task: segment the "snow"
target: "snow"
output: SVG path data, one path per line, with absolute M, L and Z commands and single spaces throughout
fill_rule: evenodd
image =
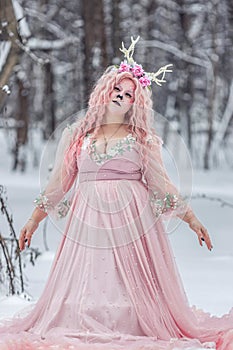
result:
M 193 169 L 193 188 L 191 205 L 196 215 L 207 229 L 211 237 L 214 249 L 210 252 L 205 246 L 201 247 L 194 232 L 190 229 L 186 223 L 176 219 L 179 224 L 177 228 L 169 237 L 178 267 L 190 304 L 216 315 L 221 315 L 228 312 L 233 305 L 233 280 L 232 276 L 233 266 L 233 249 L 232 220 L 233 208 L 229 206 L 221 206 L 221 202 L 212 198 L 218 198 L 229 203 L 233 204 L 233 195 L 232 170 L 217 170 L 209 172 Z M 0 318 L 11 316 L 26 306 L 31 305 L 37 301 L 44 288 L 55 253 L 61 238 L 61 234 L 49 221 L 47 231 L 47 238 L 49 251 L 45 250 L 43 242 L 43 223 L 41 223 L 32 240 L 32 246 L 40 249 L 42 255 L 38 257 L 34 266 L 28 263 L 24 271 L 26 278 L 26 291 L 31 301 L 28 301 L 21 296 L 1 297 L 0 302 Z M 0 133 L 0 183 L 7 187 L 9 206 L 14 216 L 14 224 L 18 236 L 20 230 L 30 215 L 33 209 L 33 201 L 39 192 L 39 169 L 30 169 L 26 174 L 10 172 L 10 161 L 7 155 L 5 140 Z M 213 199 L 197 197 L 201 194 L 206 194 Z
M 29 39 L 27 43 L 28 49 L 35 50 L 55 50 L 61 49 L 65 47 L 70 44 L 74 44 L 79 42 L 79 40 L 77 38 L 73 37 L 68 37 L 70 38 L 51 40 L 49 40 L 34 38 Z
M 218 153 L 219 148 L 220 144 L 224 141 L 224 136 L 226 135 L 227 131 L 227 130 L 232 119 L 233 107 L 233 83 L 232 81 L 230 87 L 229 91 L 229 95 L 225 110 L 221 119 L 221 121 L 220 125 L 217 125 L 215 134 L 214 139 L 212 143 L 211 150 L 212 153 Z
M 205 13 L 200 5 L 197 9 L 195 8 L 196 13 L 198 13 L 198 14 L 195 19 L 194 19 L 192 24 L 188 32 L 188 36 L 190 40 L 194 41 L 198 36 L 203 28 L 203 26 L 205 18 Z
M 24 15 L 22 6 L 21 6 L 17 0 L 13 0 L 12 2 L 16 19 L 18 21 L 19 25 L 19 32 L 22 37 L 27 38 L 31 36 L 31 33 L 28 24 Z
M 2 91 L 9 95 L 11 92 L 8 85 L 5 84 L 2 88 Z
M 0 41 L 0 53 L 1 51 L 0 60 L 0 72 L 1 72 L 6 62 L 8 55 L 10 51 L 11 45 L 11 43 L 6 41 L 2 41 L 1 43 Z
M 180 59 L 184 61 L 201 67 L 205 69 L 206 69 L 206 77 L 210 80 L 208 81 L 213 81 L 214 79 L 213 64 L 208 61 L 204 59 L 202 59 L 196 56 L 193 56 L 181 50 L 172 44 L 166 43 L 162 41 L 154 39 L 152 40 L 144 40 L 144 47 L 152 48 L 153 47 L 157 48 L 166 52 L 174 55 Z M 209 88 L 208 85 L 207 88 Z

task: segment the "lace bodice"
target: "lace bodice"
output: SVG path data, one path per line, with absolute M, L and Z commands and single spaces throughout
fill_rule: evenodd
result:
M 109 151 L 105 153 L 99 153 L 97 150 L 96 144 L 96 140 L 93 140 L 91 144 L 90 145 L 91 153 L 91 157 L 98 165 L 102 165 L 105 161 L 113 158 L 117 155 L 119 155 L 124 154 L 125 150 L 131 151 L 132 149 L 133 144 L 135 144 L 136 140 L 136 138 L 132 136 L 132 133 L 129 133 L 127 136 L 118 140 L 115 145 L 111 147 Z M 84 150 L 87 149 L 88 144 L 89 146 L 91 134 L 87 133 L 86 137 L 84 139 L 83 144 L 81 148 Z
M 127 179 L 138 180 L 142 177 L 146 184 L 147 188 L 150 193 L 150 202 L 156 216 L 163 214 L 166 216 L 177 216 L 181 217 L 185 215 L 187 210 L 190 219 L 195 216 L 191 208 L 186 202 L 170 179 L 167 173 L 162 159 L 162 155 L 161 151 L 163 142 L 161 138 L 154 135 L 147 135 L 146 144 L 148 155 L 148 161 L 146 169 L 142 163 L 141 155 L 138 148 L 139 144 L 136 142 L 136 138 L 130 133 L 125 137 L 117 141 L 115 145 L 110 148 L 107 153 L 97 153 L 96 140 L 90 141 L 91 134 L 87 133 L 84 138 L 80 149 L 77 148 L 77 142 L 72 142 L 67 148 L 67 133 L 64 133 L 58 148 L 59 159 L 56 163 L 48 184 L 45 189 L 35 202 L 41 209 L 47 211 L 52 210 L 61 203 L 62 198 L 64 198 L 65 193 L 69 191 L 78 175 L 82 182 L 86 180 L 113 179 Z M 88 145 L 90 145 L 90 153 L 86 151 L 89 150 Z M 70 160 L 67 164 L 67 156 Z M 62 147 L 64 153 L 62 154 Z

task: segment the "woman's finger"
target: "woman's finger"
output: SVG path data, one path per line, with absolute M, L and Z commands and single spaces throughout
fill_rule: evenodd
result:
M 208 249 L 211 249 L 212 246 L 210 238 L 208 234 L 208 232 L 204 227 L 203 232 L 204 230 L 205 241 L 207 245 Z
M 20 231 L 19 244 L 20 250 L 23 250 L 25 246 L 25 242 L 24 241 L 26 234 L 26 229 L 25 227 Z
M 207 234 L 203 233 L 202 228 L 199 228 L 197 231 L 197 233 L 200 245 L 203 246 L 203 242 L 207 243 L 206 240 L 206 235 Z
M 198 238 L 198 239 L 200 246 L 203 246 L 203 242 L 205 242 L 206 245 L 209 250 L 211 250 L 213 247 L 207 230 L 203 225 L 198 222 L 194 221 L 195 222 L 192 222 L 190 226 L 193 231 L 197 234 Z
M 212 245 L 207 229 L 204 227 L 201 228 L 202 235 L 206 244 L 208 249 L 210 250 L 212 249 Z
M 31 238 L 32 234 L 26 227 L 21 230 L 21 232 L 19 241 L 19 245 L 21 249 L 21 250 L 25 249 L 26 243 L 30 244 L 28 243 L 30 239 L 31 241 Z
M 31 243 L 32 233 L 28 234 L 27 234 L 26 238 L 28 247 L 29 247 Z
M 29 247 L 31 243 L 31 239 L 33 234 L 38 227 L 39 224 L 33 219 L 29 219 L 25 226 L 24 226 L 20 232 L 19 240 L 19 244 L 20 250 L 23 250 L 25 248 L 26 244 L 26 242 L 28 247 Z
M 199 242 L 202 247 L 203 245 L 203 240 L 201 239 L 202 235 L 202 234 L 199 229 L 197 232 Z

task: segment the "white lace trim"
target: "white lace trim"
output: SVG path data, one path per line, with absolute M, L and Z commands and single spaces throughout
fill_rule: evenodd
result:
M 101 153 L 97 152 L 95 142 L 96 144 L 96 140 L 93 140 L 92 144 L 90 145 L 91 151 L 91 156 L 92 160 L 101 165 L 102 164 L 107 160 L 111 159 L 115 156 L 119 154 L 123 154 L 126 150 L 132 151 L 132 143 L 135 143 L 136 139 L 136 138 L 132 136 L 132 133 L 129 134 L 123 138 L 118 140 L 114 146 L 110 148 L 110 150 L 106 153 Z M 86 138 L 85 136 L 81 149 L 86 149 L 90 141 L 90 136 L 91 136 L 88 132 L 86 136 Z

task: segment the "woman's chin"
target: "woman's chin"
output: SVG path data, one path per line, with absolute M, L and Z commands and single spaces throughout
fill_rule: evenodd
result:
M 115 105 L 110 104 L 112 105 L 109 105 L 106 109 L 109 114 L 114 114 L 116 117 L 117 115 L 122 116 L 124 114 L 123 111 L 122 111 L 120 106 L 113 104 Z

